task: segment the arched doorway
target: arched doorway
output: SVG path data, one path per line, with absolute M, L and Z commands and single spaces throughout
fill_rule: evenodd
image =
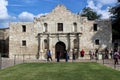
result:
M 60 55 L 60 59 L 65 59 L 65 55 L 66 45 L 62 42 L 60 41 L 56 43 L 55 48 L 55 57 L 56 59 L 58 54 L 57 54 L 59 51 Z

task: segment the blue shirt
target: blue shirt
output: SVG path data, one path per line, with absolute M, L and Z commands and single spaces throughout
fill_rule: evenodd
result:
M 51 54 L 49 50 L 47 55 L 50 56 L 51 56 Z

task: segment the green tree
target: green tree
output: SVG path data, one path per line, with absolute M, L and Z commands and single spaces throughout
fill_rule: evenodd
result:
M 100 18 L 101 16 L 102 15 L 98 15 L 95 11 L 92 11 L 94 10 L 89 7 L 85 7 L 82 11 L 81 16 L 84 16 L 88 18 L 88 20 L 95 20 Z
M 113 15 L 112 17 L 111 15 L 112 22 L 112 26 L 113 36 L 113 40 L 118 39 L 120 39 L 120 0 L 118 0 L 118 1 L 117 5 L 111 8 L 110 11 Z

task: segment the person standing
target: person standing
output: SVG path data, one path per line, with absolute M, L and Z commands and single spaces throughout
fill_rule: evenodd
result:
M 66 49 L 64 53 L 65 55 L 65 61 L 68 62 L 68 53 Z
M 118 51 L 116 50 L 114 53 L 114 64 L 119 64 L 118 61 L 120 56 Z
M 110 58 L 108 56 L 109 52 L 107 48 L 105 50 L 105 59 L 106 59 Z
M 73 48 L 72 55 L 72 59 L 75 60 L 76 59 L 75 56 L 75 52 Z
M 47 52 L 47 61 L 51 61 L 48 59 L 50 58 L 52 62 L 51 51 L 49 49 Z
M 90 58 L 90 60 L 93 59 L 93 53 L 91 49 L 89 52 Z
M 95 53 L 96 60 L 98 60 L 98 48 L 97 50 L 96 48 Z M 103 58 L 104 58 L 104 57 L 103 56 Z
M 59 62 L 60 58 L 60 53 L 61 52 L 57 51 L 57 62 Z
M 113 58 L 113 51 L 111 49 L 110 56 L 112 60 Z
M 80 51 L 81 57 L 84 57 L 85 52 L 82 48 L 82 51 Z

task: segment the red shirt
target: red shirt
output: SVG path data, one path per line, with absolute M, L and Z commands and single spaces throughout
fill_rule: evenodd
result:
M 80 53 L 83 54 L 85 53 L 83 49 Z

